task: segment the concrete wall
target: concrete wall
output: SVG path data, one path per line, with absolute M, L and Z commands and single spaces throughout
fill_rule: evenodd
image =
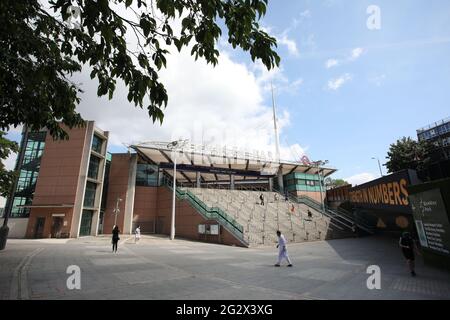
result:
M 9 218 L 8 223 L 9 231 L 8 238 L 25 238 L 27 229 L 28 222 L 29 218 Z M 1 218 L 0 221 L 0 225 L 3 225 L 5 219 Z
M 230 245 L 243 246 L 241 242 L 225 229 L 221 227 L 219 236 L 209 235 L 200 235 L 198 232 L 198 224 L 216 224 L 216 221 L 209 221 L 205 219 L 186 201 L 177 199 L 176 202 L 176 215 L 175 232 L 176 236 L 189 239 Z M 158 194 L 157 217 L 157 233 L 170 235 L 170 230 L 172 207 L 172 194 L 171 190 L 165 187 L 158 187 Z
M 302 191 L 298 191 L 295 193 L 299 196 L 303 195 L 306 196 L 307 196 L 318 202 L 321 202 L 321 199 L 320 192 Z M 325 192 L 322 192 L 322 201 L 324 201 L 326 196 Z
M 156 233 L 156 219 L 158 212 L 158 192 L 159 188 L 155 187 L 143 187 L 137 186 L 135 194 L 133 222 L 136 225 L 141 225 L 141 233 Z
M 49 238 L 53 214 L 65 214 L 64 219 L 67 223 L 63 228 L 63 233 L 69 233 L 71 237 L 77 237 L 78 225 L 72 226 L 73 214 L 73 208 L 64 208 L 58 207 L 62 204 L 76 206 L 77 192 L 80 193 L 80 169 L 86 140 L 87 128 L 90 127 L 68 129 L 67 127 L 62 126 L 69 135 L 69 140 L 60 141 L 56 141 L 49 135 L 46 136 L 45 147 L 43 153 L 33 201 L 33 206 L 47 205 L 55 206 L 51 208 L 32 208 L 30 214 L 26 237 L 30 238 L 34 237 L 35 231 L 35 224 L 38 217 L 45 217 L 44 236 Z
M 110 234 L 114 226 L 115 216 L 114 211 L 118 197 L 123 200 L 118 203 L 118 206 L 120 212 L 117 217 L 117 224 L 122 233 L 129 234 L 130 230 L 126 226 L 132 224 L 129 222 L 125 223 L 125 216 L 131 220 L 133 214 L 129 212 L 130 208 L 127 202 L 134 201 L 134 194 L 130 194 L 131 190 L 129 192 L 129 184 L 132 164 L 135 156 L 128 154 L 113 154 L 112 157 L 109 177 L 109 181 L 107 201 L 104 217 L 103 232 L 105 234 Z

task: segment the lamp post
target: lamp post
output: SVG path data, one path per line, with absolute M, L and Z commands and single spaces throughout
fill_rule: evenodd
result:
M 123 201 L 122 200 L 122 199 L 118 197 L 116 201 L 116 205 L 114 210 L 113 211 L 115 215 L 114 227 L 115 226 L 117 225 L 117 217 L 120 212 L 119 206 L 119 202 Z
M 321 205 L 322 210 L 324 210 L 324 205 L 322 191 L 322 186 L 321 171 L 320 166 L 323 165 L 327 164 L 330 161 L 326 160 L 322 161 L 323 160 L 320 160 L 313 162 L 317 166 L 319 179 L 319 189 L 320 193 Z
M 380 176 L 383 177 L 383 175 L 381 167 L 380 161 L 378 157 L 372 157 L 373 160 L 377 160 L 378 162 L 379 169 L 380 173 Z
M 182 147 L 186 144 L 188 140 L 178 140 L 172 142 L 167 145 L 168 148 L 173 150 L 174 152 L 174 158 L 173 163 L 174 161 L 173 178 L 173 192 L 172 207 L 171 226 L 170 239 L 174 241 L 175 235 L 175 221 L 176 199 L 176 176 L 177 154 L 177 149 Z
M 15 192 L 17 188 L 18 181 L 21 168 L 25 155 L 26 148 L 26 144 L 28 140 L 29 128 L 25 125 L 22 133 L 22 137 L 21 141 L 18 155 L 15 166 L 15 176 L 8 195 L 4 212 L 4 219 L 3 224 L 0 228 L 0 250 L 3 250 L 6 246 L 8 236 L 9 232 L 8 221 L 12 211 L 14 204 L 13 205 L 14 200 Z

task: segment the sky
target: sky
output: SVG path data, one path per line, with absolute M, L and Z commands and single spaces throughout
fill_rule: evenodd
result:
M 275 151 L 272 113 L 271 82 L 274 89 L 274 97 L 277 113 L 282 159 L 299 160 L 304 153 L 312 160 L 329 160 L 329 166 L 339 169 L 332 178 L 342 178 L 353 184 L 360 184 L 380 176 L 376 157 L 384 164 L 389 145 L 404 136 L 416 137 L 416 129 L 450 116 L 450 2 L 446 0 L 370 0 L 285 0 L 281 1 L 269 0 L 266 16 L 261 19 L 260 25 L 279 41 L 277 51 L 281 58 L 280 67 L 268 72 L 260 62 L 253 63 L 248 53 L 232 49 L 224 36 L 218 44 L 221 52 L 219 63 L 215 68 L 201 60 L 195 61 L 186 49 L 179 53 L 173 48 L 167 62 L 167 69 L 160 72 L 161 79 L 168 91 L 169 101 L 163 125 L 153 124 L 144 110 L 137 109 L 126 100 L 127 92 L 123 84 L 118 84 L 113 100 L 96 97 L 97 82 L 90 80 L 88 67 L 72 78 L 84 90 L 78 110 L 86 120 L 95 120 L 99 128 L 110 131 L 109 152 L 124 152 L 127 144 L 146 141 L 171 141 L 179 138 L 210 145 L 225 145 L 252 151 Z M 18 141 L 21 135 L 18 128 L 10 130 L 8 137 Z M 9 168 L 13 166 L 15 157 L 11 156 L 6 163 Z

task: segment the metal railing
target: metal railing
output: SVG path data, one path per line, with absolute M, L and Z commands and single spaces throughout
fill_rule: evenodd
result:
M 194 194 L 188 190 L 183 190 L 177 187 L 176 187 L 175 191 L 178 198 L 186 200 L 207 220 L 216 220 L 221 225 L 234 235 L 241 241 L 245 244 L 248 245 L 244 238 L 243 232 L 244 230 L 242 226 L 233 218 L 220 208 L 216 207 L 209 207 Z M 173 184 L 170 179 L 164 176 L 163 179 L 163 184 L 172 190 L 173 190 Z

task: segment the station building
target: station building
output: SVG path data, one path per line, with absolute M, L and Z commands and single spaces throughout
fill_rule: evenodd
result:
M 129 152 L 111 154 L 107 152 L 109 133 L 98 128 L 93 121 L 87 121 L 84 127 L 70 129 L 64 128 L 69 136 L 69 140 L 55 141 L 46 130 L 31 132 L 24 130 L 16 167 L 20 173 L 13 198 L 7 200 L 5 214 L 9 214 L 10 237 L 21 238 L 73 238 L 103 234 L 110 234 L 114 225 L 118 225 L 122 233 L 130 235 L 138 224 L 143 233 L 170 234 L 173 194 L 172 184 L 175 177 L 177 187 L 205 188 L 216 189 L 274 191 L 279 193 L 279 198 L 288 195 L 302 195 L 320 203 L 325 197 L 324 178 L 334 173 L 335 169 L 309 165 L 300 162 L 276 161 L 265 158 L 260 155 L 236 150 L 216 149 L 190 144 L 176 146 L 166 142 L 151 142 L 129 146 Z M 208 218 L 199 213 L 199 207 L 177 197 L 176 204 L 176 235 L 197 240 L 200 236 L 198 232 L 199 224 L 208 224 Z M 203 236 L 206 241 L 241 245 L 230 227 L 223 227 L 219 238 Z M 176 161 L 176 175 L 174 170 Z

